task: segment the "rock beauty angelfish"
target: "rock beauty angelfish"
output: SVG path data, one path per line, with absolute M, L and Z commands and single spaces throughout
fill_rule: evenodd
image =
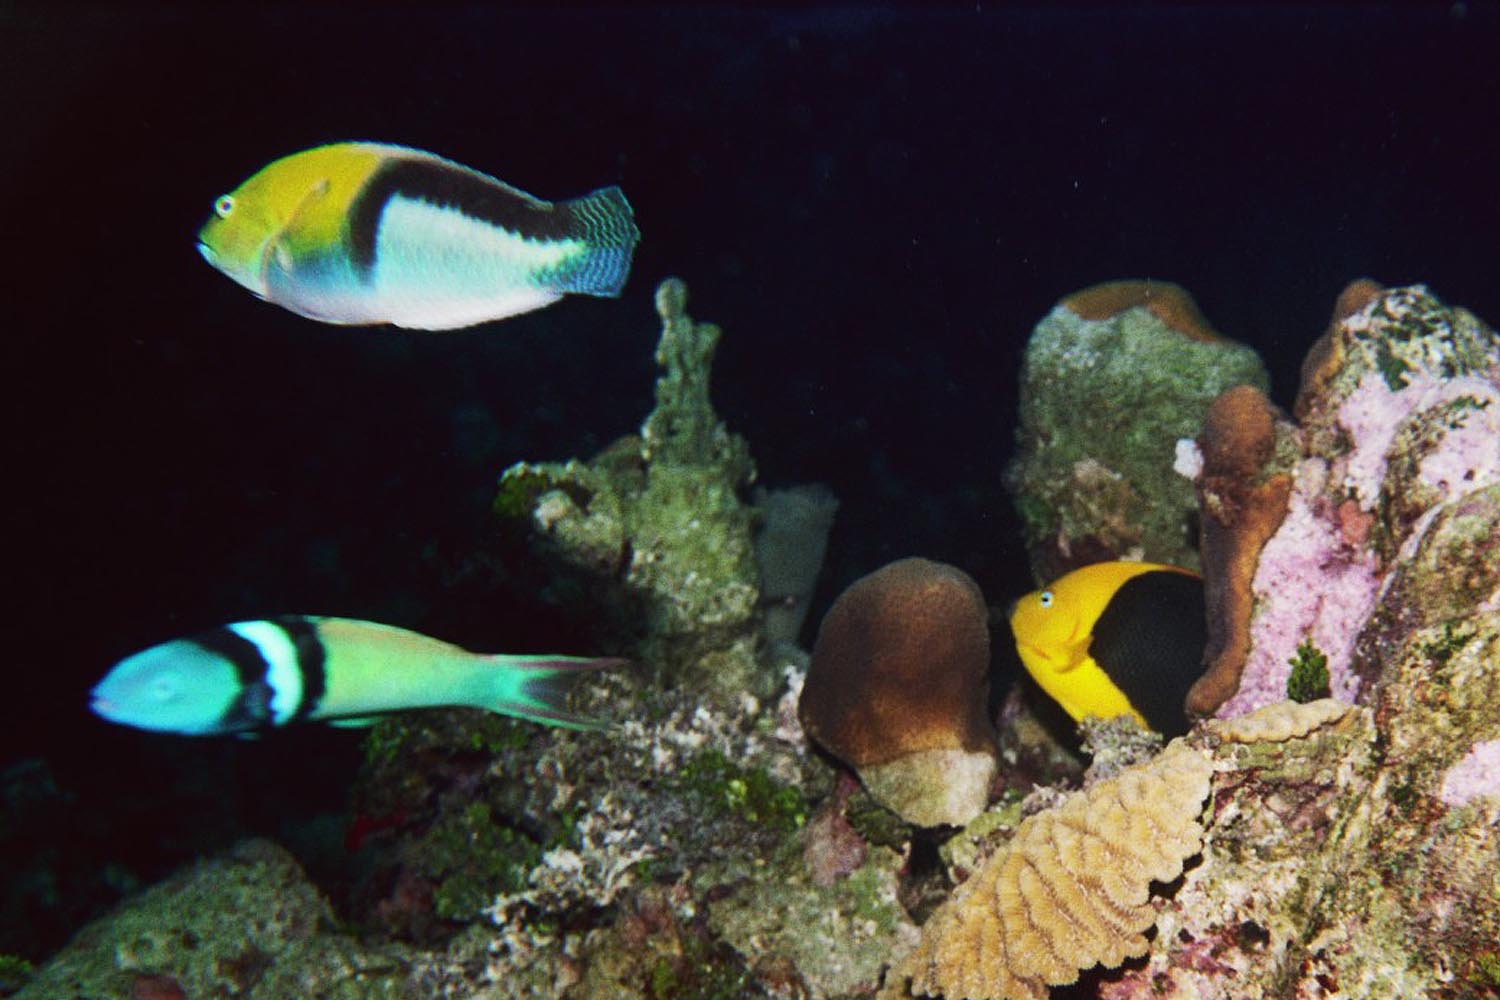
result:
M 1162 564 L 1118 561 L 1086 565 L 1021 598 L 1011 611 L 1010 622 L 1021 660 L 1032 677 L 1075 721 L 1091 715 L 1108 719 L 1125 713 L 1168 738 L 1185 733 L 1188 727 L 1184 704 L 1188 690 L 1203 671 L 1202 658 L 1207 638 L 1204 591 L 1201 578 L 1190 570 Z
M 261 298 L 313 320 L 346 325 L 392 324 L 410 329 L 447 330 L 503 318 L 546 306 L 569 293 L 614 297 L 622 291 L 639 235 L 630 205 L 618 187 L 607 187 L 569 201 L 548 203 L 485 174 L 422 150 L 373 142 L 342 142 L 309 149 L 274 161 L 215 202 L 213 214 L 198 235 L 198 249 L 207 262 Z
M 242 734 L 301 721 L 321 721 L 348 726 L 369 725 L 385 713 L 426 707 L 469 706 L 557 726 L 581 729 L 598 728 L 601 723 L 569 713 L 563 705 L 568 690 L 583 672 L 625 665 L 622 659 L 557 656 L 482 655 L 406 629 L 351 619 L 287 615 L 275 618 L 235 623 L 150 647 L 117 663 L 92 691 L 92 711 L 109 721 L 142 729 L 184 735 Z

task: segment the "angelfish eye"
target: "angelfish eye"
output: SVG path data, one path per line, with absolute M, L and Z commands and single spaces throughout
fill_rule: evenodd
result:
M 233 210 L 235 202 L 233 196 L 225 194 L 219 197 L 216 201 L 214 207 L 215 213 L 221 218 L 227 218 Z
M 1039 602 L 1041 607 L 1046 608 L 1050 608 L 1053 604 L 1054 596 L 1051 591 L 1043 591 L 1039 596 Z

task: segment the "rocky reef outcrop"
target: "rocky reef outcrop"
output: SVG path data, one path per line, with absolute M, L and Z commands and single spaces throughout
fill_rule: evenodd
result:
M 1094 286 L 1064 298 L 1035 328 L 1026 348 L 1021 385 L 1021 408 L 1015 455 L 1006 476 L 1022 518 L 1033 571 L 1043 584 L 1078 566 L 1109 559 L 1130 558 L 1196 568 L 1195 499 L 1190 485 L 1173 472 L 1175 440 L 1197 435 L 1210 404 L 1221 391 L 1242 383 L 1266 389 L 1269 377 L 1255 352 L 1213 331 L 1186 290 L 1168 282 L 1120 281 Z

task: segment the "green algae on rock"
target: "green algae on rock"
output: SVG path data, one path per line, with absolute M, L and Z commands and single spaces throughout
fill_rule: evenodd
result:
M 504 532 L 520 536 L 529 555 L 543 562 L 550 577 L 545 586 L 559 600 L 578 600 L 599 607 L 613 634 L 641 636 L 630 653 L 665 682 L 685 685 L 720 698 L 770 695 L 778 679 L 760 662 L 759 577 L 753 545 L 753 514 L 740 492 L 754 480 L 755 470 L 745 440 L 726 429 L 708 400 L 710 367 L 721 330 L 687 316 L 685 284 L 673 277 L 660 285 L 655 302 L 663 325 L 656 357 L 662 372 L 656 383 L 656 407 L 645 420 L 639 436 L 623 438 L 589 462 L 517 463 L 503 472 L 493 510 Z
M 332 910 L 288 853 L 268 841 L 254 840 L 187 869 L 122 904 L 115 912 L 87 926 L 70 944 L 37 971 L 15 1000 L 57 1000 L 64 997 L 88 997 L 92 1000 L 132 1000 L 138 980 L 169 975 L 187 997 L 236 997 L 245 1000 L 287 1000 L 294 997 L 322 997 L 328 1000 L 398 1000 L 405 997 L 407 948 L 396 944 L 373 950 L 337 930 Z
M 797 856 L 789 856 L 772 863 L 769 871 L 709 907 L 708 925 L 753 967 L 765 967 L 779 961 L 794 969 L 810 995 L 822 997 L 868 996 L 874 991 L 894 946 L 914 944 L 916 931 L 898 899 L 898 873 L 904 863 L 902 856 L 887 848 L 873 848 L 860 868 L 826 886 L 815 885 Z
M 1238 383 L 1268 388 L 1268 375 L 1254 351 L 1209 331 L 1186 292 L 1165 282 L 1118 282 L 1086 290 L 1063 301 L 1037 325 L 1027 345 L 1021 382 L 1021 418 L 1016 457 L 1007 472 L 1008 484 L 1023 518 L 1034 575 L 1048 581 L 1081 564 L 1115 558 L 1132 558 L 1198 568 L 1191 524 L 1196 504 L 1191 484 L 1173 470 L 1176 441 L 1197 435 L 1210 404 L 1220 392 Z

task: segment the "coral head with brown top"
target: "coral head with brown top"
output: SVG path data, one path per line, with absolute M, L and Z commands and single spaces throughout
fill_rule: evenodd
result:
M 918 825 L 965 822 L 983 809 L 995 768 L 994 729 L 987 713 L 989 654 L 988 612 L 981 591 L 969 576 L 953 566 L 918 558 L 898 560 L 856 581 L 837 599 L 822 621 L 798 710 L 805 730 L 820 745 L 855 769 L 875 798 Z

